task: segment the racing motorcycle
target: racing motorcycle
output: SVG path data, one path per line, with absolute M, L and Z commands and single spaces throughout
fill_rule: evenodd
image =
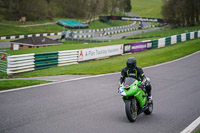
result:
M 124 83 L 120 86 L 119 91 L 125 104 L 125 109 L 126 115 L 129 121 L 132 122 L 136 121 L 138 115 L 144 112 L 146 115 L 150 115 L 152 113 L 153 109 L 153 101 L 148 99 L 146 90 L 145 89 L 143 85 L 142 87 L 141 81 L 139 81 L 131 77 L 127 77 L 129 78 L 126 78 Z

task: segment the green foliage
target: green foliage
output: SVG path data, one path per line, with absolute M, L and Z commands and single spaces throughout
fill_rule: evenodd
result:
M 198 25 L 200 21 L 200 1 L 198 0 L 164 0 L 164 5 L 162 7 L 162 13 L 163 17 L 169 21 L 172 24 L 177 27 L 184 26 L 193 26 L 197 23 Z
M 24 0 L 1 0 L 0 3 L 0 20 L 10 20 L 14 21 L 19 20 L 22 16 L 26 17 L 27 21 L 36 20 L 53 19 L 55 16 L 69 18 L 85 18 L 90 20 L 91 19 L 102 14 L 111 14 L 113 15 L 115 8 L 119 8 L 123 10 L 130 10 L 130 0 L 30 0 L 32 1 Z M 123 6 L 120 5 L 120 2 L 124 2 Z
M 200 133 L 200 129 L 199 129 L 194 133 Z
M 1 81 L 0 82 L 0 91 L 3 90 L 5 90 L 10 89 L 23 87 L 28 86 L 41 84 L 45 83 L 49 83 L 49 81 L 35 80 L 3 80 Z

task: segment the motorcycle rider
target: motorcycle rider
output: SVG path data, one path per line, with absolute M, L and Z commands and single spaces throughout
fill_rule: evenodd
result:
M 145 76 L 142 68 L 138 67 L 136 64 L 136 59 L 134 57 L 130 57 L 126 62 L 127 66 L 122 69 L 121 73 L 120 82 L 120 87 L 121 85 L 124 81 L 126 77 L 132 77 L 140 81 L 141 81 L 141 86 L 139 87 L 143 87 L 145 88 L 148 95 L 148 99 L 151 100 L 152 100 L 151 92 L 151 88 L 150 79 Z

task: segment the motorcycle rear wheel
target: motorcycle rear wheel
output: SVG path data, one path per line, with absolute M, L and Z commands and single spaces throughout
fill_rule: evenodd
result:
M 134 100 L 130 100 L 126 101 L 125 106 L 126 115 L 129 121 L 131 122 L 135 122 L 137 118 L 137 105 L 135 100 L 133 99 Z

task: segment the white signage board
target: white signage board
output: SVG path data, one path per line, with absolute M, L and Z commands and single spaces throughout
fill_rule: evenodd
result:
M 111 56 L 123 54 L 123 45 L 114 45 L 112 46 L 98 47 L 85 49 L 79 50 L 79 55 L 78 60 L 81 61 L 91 60 L 95 59 L 100 58 Z
M 14 44 L 13 46 L 13 50 L 19 50 L 19 45 L 18 44 Z

